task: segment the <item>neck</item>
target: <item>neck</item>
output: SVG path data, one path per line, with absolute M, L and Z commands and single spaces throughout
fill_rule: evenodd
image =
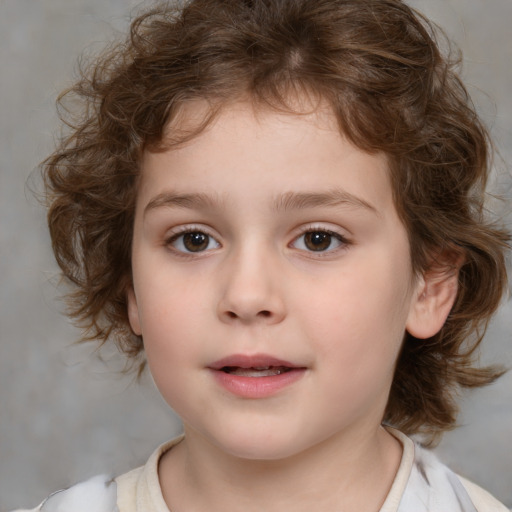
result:
M 250 460 L 232 456 L 223 452 L 196 433 L 187 431 L 184 441 L 163 456 L 159 468 L 159 474 L 164 498 L 171 512 L 198 512 L 206 510 L 213 512 L 229 510 L 260 511 L 272 512 L 289 508 L 297 512 L 319 510 L 327 512 L 342 511 L 378 512 L 391 486 L 400 462 L 401 448 L 399 442 L 380 426 L 369 433 L 360 431 L 349 436 L 334 436 L 294 456 L 277 460 Z

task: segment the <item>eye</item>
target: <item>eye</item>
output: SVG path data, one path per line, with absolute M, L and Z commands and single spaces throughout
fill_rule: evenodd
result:
M 167 245 L 171 246 L 177 251 L 185 253 L 198 253 L 218 248 L 220 245 L 213 237 L 201 231 L 185 231 L 174 235 L 167 241 Z
M 298 237 L 293 241 L 292 246 L 297 249 L 313 252 L 326 252 L 334 250 L 344 245 L 349 244 L 347 240 L 339 234 L 326 230 L 309 230 Z

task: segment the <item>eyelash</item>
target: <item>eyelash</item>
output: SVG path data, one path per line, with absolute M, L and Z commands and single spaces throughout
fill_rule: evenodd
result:
M 213 240 L 217 246 L 214 248 L 220 247 L 220 244 L 213 235 L 210 234 L 204 227 L 186 226 L 180 228 L 165 239 L 164 245 L 181 257 L 191 257 L 198 256 L 213 249 L 209 246 Z M 207 238 L 207 245 L 205 249 L 196 251 L 187 250 L 183 243 L 186 242 L 182 239 L 181 244 L 185 250 L 177 248 L 174 244 L 181 238 L 185 237 L 187 235 L 198 235 L 196 234 L 203 235 Z
M 292 246 L 309 234 L 320 234 L 330 236 L 328 247 L 324 250 L 320 250 L 316 251 L 308 248 L 301 249 L 309 255 L 313 255 L 316 257 L 325 257 L 329 254 L 344 250 L 352 243 L 349 239 L 337 232 L 323 227 L 311 225 L 307 227 L 301 234 L 294 238 L 292 242 L 288 245 Z M 338 245 L 332 249 L 331 247 L 333 239 L 337 241 Z M 304 241 L 302 245 L 307 245 Z
M 318 257 L 327 257 L 324 255 L 346 249 L 352 242 L 339 233 L 319 226 L 309 226 L 290 242 L 289 247 L 298 249 L 308 254 Z M 174 232 L 164 240 L 164 245 L 181 257 L 196 257 L 208 252 L 221 246 L 220 242 L 203 227 L 201 226 L 186 226 Z M 319 234 L 329 236 L 327 248 L 316 250 L 307 247 L 307 242 L 302 242 L 303 248 L 295 247 L 298 241 L 311 234 Z M 196 251 L 188 250 L 185 246 L 186 241 L 182 238 L 188 235 L 203 235 L 206 239 L 206 246 Z M 182 249 L 175 246 L 181 237 L 181 241 Z M 338 245 L 335 248 L 330 248 L 334 239 Z M 212 242 L 216 243 L 215 247 L 210 247 Z

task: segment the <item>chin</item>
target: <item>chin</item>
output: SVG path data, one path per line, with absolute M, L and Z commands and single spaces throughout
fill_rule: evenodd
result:
M 294 456 L 306 450 L 310 447 L 302 436 L 293 436 L 290 432 L 262 431 L 255 432 L 252 428 L 249 431 L 241 433 L 232 431 L 227 432 L 228 436 L 217 437 L 211 440 L 218 448 L 228 455 L 241 459 L 257 461 L 272 461 L 283 460 Z

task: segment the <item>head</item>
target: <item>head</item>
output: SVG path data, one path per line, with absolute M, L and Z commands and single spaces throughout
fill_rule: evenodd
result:
M 70 312 L 85 329 L 84 339 L 112 340 L 135 361 L 143 352 L 142 338 L 130 329 L 126 295 L 132 284 L 131 253 L 135 208 L 145 155 L 177 148 L 199 136 L 231 105 L 244 100 L 259 110 L 303 115 L 318 108 L 328 108 L 345 140 L 368 155 L 385 155 L 395 210 L 407 234 L 413 279 L 454 276 L 458 290 L 445 324 L 435 333 L 405 332 L 384 419 L 410 433 L 423 431 L 433 434 L 451 427 L 455 421 L 454 393 L 460 388 L 488 384 L 497 374 L 496 370 L 474 368 L 473 357 L 488 320 L 497 307 L 506 285 L 504 257 L 509 235 L 485 220 L 483 203 L 489 160 L 487 136 L 449 59 L 441 54 L 433 27 L 399 0 L 260 0 L 194 0 L 178 10 L 165 5 L 134 20 L 129 39 L 90 64 L 80 81 L 60 99 L 79 98 L 81 107 L 60 147 L 44 164 L 49 202 L 49 223 L 55 254 L 65 276 L 76 286 L 70 298 Z M 201 115 L 189 122 L 190 105 L 202 102 Z

